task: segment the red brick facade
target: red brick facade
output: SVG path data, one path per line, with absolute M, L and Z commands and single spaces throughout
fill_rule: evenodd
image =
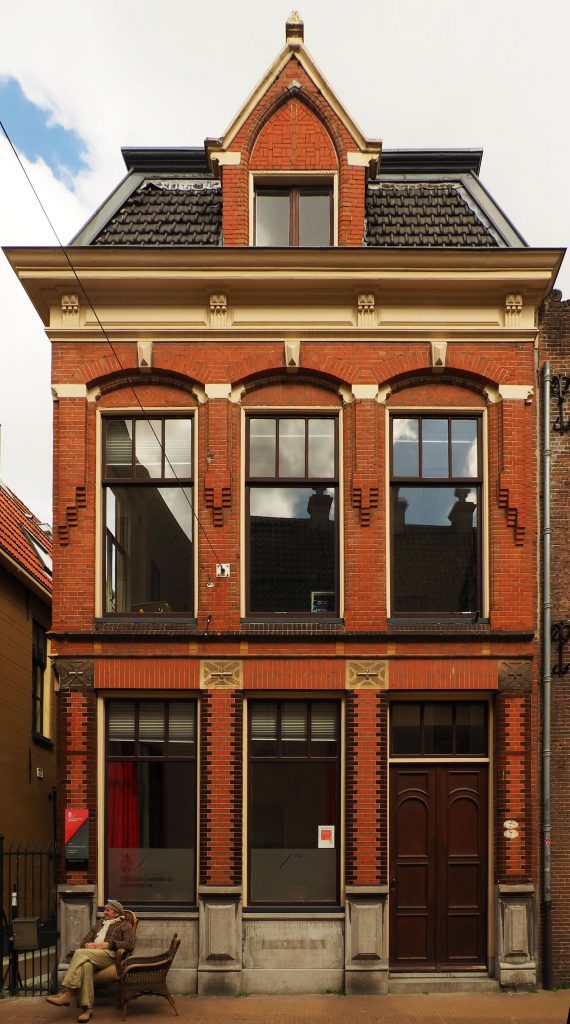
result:
M 367 178 L 376 156 L 314 73 L 302 49 L 273 70 L 255 100 L 208 152 L 223 186 L 223 250 L 202 265 L 182 264 L 163 276 L 166 256 L 123 255 L 111 248 L 105 299 L 112 323 L 116 306 L 140 303 L 141 330 L 121 325 L 112 343 L 86 326 L 52 332 L 55 403 L 55 462 L 54 641 L 60 665 L 87 664 L 93 674 L 61 695 L 61 820 L 66 807 L 87 806 L 92 824 L 89 862 L 63 875 L 68 886 L 96 883 L 99 900 L 110 896 L 105 875 L 105 793 L 96 782 L 106 750 L 101 725 L 110 695 L 140 700 L 191 697 L 197 708 L 198 811 L 197 904 L 200 908 L 197 991 L 206 991 L 222 961 L 241 971 L 241 911 L 245 934 L 259 926 L 249 902 L 253 737 L 250 732 L 249 702 L 335 707 L 344 726 L 329 782 L 338 766 L 337 886 L 329 926 L 343 930 L 348 991 L 385 991 L 390 961 L 387 920 L 397 899 L 388 841 L 398 827 L 390 801 L 390 774 L 409 761 L 428 775 L 452 762 L 444 757 L 394 756 L 389 734 L 393 704 L 421 709 L 484 707 L 490 746 L 480 739 L 475 754 L 453 749 L 465 773 L 491 780 L 480 805 L 478 878 L 484 878 L 478 954 L 433 954 L 427 970 L 478 967 L 510 985 L 534 983 L 537 959 L 533 925 L 539 881 L 538 696 L 538 448 L 534 310 L 541 296 L 525 263 L 509 270 L 507 247 L 480 253 L 391 253 L 382 265 L 363 247 Z M 187 617 L 105 612 L 103 590 L 102 433 L 111 413 L 127 416 L 182 414 L 194 423 L 194 611 Z M 291 411 L 333 420 L 338 434 L 337 538 L 338 604 L 335 615 L 249 613 L 247 422 L 255 415 L 286 417 Z M 478 606 L 467 614 L 395 614 L 390 423 L 404 417 L 462 419 L 477 424 L 480 495 L 477 566 Z M 251 264 L 252 189 L 276 170 L 288 183 L 304 172 L 335 182 L 337 249 L 300 251 L 297 263 L 270 252 Z M 511 329 L 505 321 L 505 297 L 517 273 L 526 284 L 525 319 Z M 229 921 L 235 904 L 237 944 L 220 953 L 209 931 L 212 914 Z M 139 337 L 152 341 L 152 367 L 139 365 Z M 559 322 L 547 311 L 544 344 L 555 344 Z M 513 926 L 503 923 L 514 907 L 520 948 L 507 948 Z M 564 728 L 560 723 L 555 757 L 562 775 Z M 279 935 L 262 948 L 291 949 Z M 297 345 L 299 358 L 286 361 L 287 345 Z M 319 907 L 310 927 L 326 926 Z M 435 358 L 443 336 L 448 340 L 445 356 Z M 560 683 L 554 699 L 563 722 Z M 345 304 L 333 325 L 333 303 Z M 279 818 L 278 800 L 266 813 Z M 229 578 L 215 573 L 227 563 Z M 461 848 L 461 828 L 452 835 Z

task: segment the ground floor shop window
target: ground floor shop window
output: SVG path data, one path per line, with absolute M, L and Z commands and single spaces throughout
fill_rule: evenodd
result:
M 339 704 L 331 701 L 253 701 L 250 705 L 250 843 L 249 902 L 253 904 L 302 904 L 337 903 L 339 898 L 339 785 L 340 759 Z
M 195 703 L 190 701 L 117 701 L 109 702 L 107 720 L 107 803 L 107 891 L 120 900 L 134 903 L 195 902 L 196 794 Z

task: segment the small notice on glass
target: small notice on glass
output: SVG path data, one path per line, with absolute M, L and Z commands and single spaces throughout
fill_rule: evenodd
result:
M 318 848 L 329 849 L 334 849 L 335 845 L 335 825 L 318 825 Z

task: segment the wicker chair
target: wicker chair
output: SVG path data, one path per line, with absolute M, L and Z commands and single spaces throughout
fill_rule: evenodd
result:
M 95 985 L 116 983 L 117 987 L 117 1006 L 120 1007 L 120 992 L 118 987 L 120 966 L 121 962 L 128 954 L 123 950 L 119 950 L 116 954 L 114 963 L 94 973 L 94 981 Z M 134 912 L 127 910 L 125 914 L 126 919 L 130 922 L 136 939 L 138 920 Z
M 178 1014 L 174 1001 L 168 989 L 166 979 L 168 972 L 182 940 L 174 933 L 169 949 L 165 953 L 152 956 L 145 956 L 131 955 L 122 960 L 118 967 L 119 981 L 119 996 L 124 1020 L 126 1016 L 127 1003 L 132 999 L 142 995 L 154 995 L 161 996 L 168 1000 L 176 1015 Z

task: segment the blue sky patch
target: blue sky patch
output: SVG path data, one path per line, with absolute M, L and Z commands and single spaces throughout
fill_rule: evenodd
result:
M 57 178 L 69 184 L 69 179 L 86 167 L 85 152 L 85 144 L 80 136 L 56 123 L 50 123 L 50 111 L 36 105 L 27 99 L 16 79 L 8 77 L 0 80 L 0 115 L 6 129 L 16 149 L 31 161 L 42 158 Z

